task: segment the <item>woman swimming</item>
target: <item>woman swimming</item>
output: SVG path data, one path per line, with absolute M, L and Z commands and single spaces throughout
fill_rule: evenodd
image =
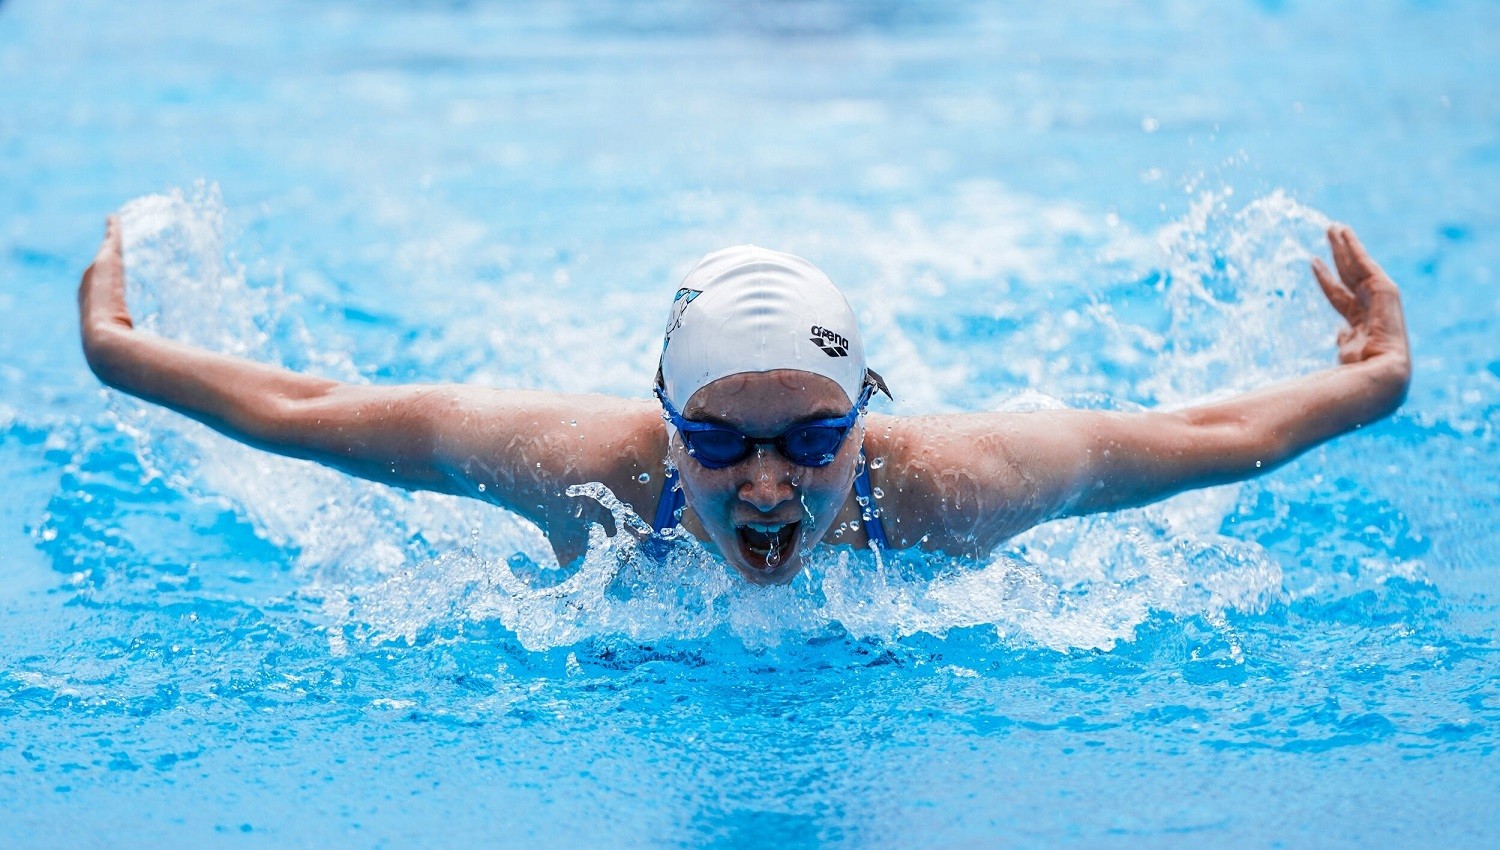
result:
M 396 486 L 471 496 L 508 508 L 542 528 L 563 565 L 584 554 L 590 522 L 613 522 L 597 501 L 567 494 L 572 485 L 600 481 L 662 533 L 679 525 L 756 584 L 786 583 L 802 569 L 807 551 L 825 542 L 981 556 L 1012 535 L 1051 519 L 1146 504 L 1188 489 L 1241 480 L 1281 465 L 1315 445 L 1389 415 L 1405 400 L 1411 367 L 1399 291 L 1346 226 L 1327 231 L 1337 273 L 1314 259 L 1313 276 L 1347 325 L 1338 336 L 1339 365 L 1219 402 L 1168 412 L 1127 413 L 1075 410 L 898 417 L 864 412 L 884 382 L 868 368 L 852 309 L 827 277 L 801 258 L 745 245 L 708 255 L 688 274 L 672 303 L 654 401 L 455 385 L 372 386 L 346 384 L 195 348 L 135 330 L 127 307 L 120 227 L 111 217 L 101 249 L 82 277 L 79 296 L 83 346 L 89 365 L 105 384 L 185 414 L 247 444 Z

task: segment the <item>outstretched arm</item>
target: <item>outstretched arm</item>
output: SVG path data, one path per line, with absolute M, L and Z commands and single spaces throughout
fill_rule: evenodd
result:
M 135 330 L 125 299 L 125 277 L 118 219 L 109 217 L 105 238 L 91 266 L 85 271 L 78 294 L 84 354 L 92 370 L 105 384 L 182 413 L 238 440 L 265 450 L 320 462 L 363 477 L 410 488 L 452 491 L 454 485 L 432 464 L 433 437 L 420 416 L 425 400 L 437 387 L 382 387 L 350 385 L 208 351 Z
M 1244 479 L 1285 463 L 1316 445 L 1389 415 L 1405 401 L 1410 378 L 1411 363 L 1399 291 L 1394 283 L 1369 256 L 1350 228 L 1336 225 L 1327 232 L 1338 276 L 1316 258 L 1311 269 L 1329 301 L 1348 323 L 1338 334 L 1339 366 L 1283 382 L 1218 403 L 1167 413 L 1102 415 L 1093 436 L 1085 483 L 1068 512 L 1081 513 L 1144 504 L 1183 490 Z
M 200 349 L 136 330 L 127 307 L 119 222 L 111 216 L 103 244 L 81 281 L 79 300 L 83 352 L 96 375 L 108 385 L 182 413 L 244 443 L 279 454 L 315 461 L 354 475 L 401 487 L 477 497 L 508 507 L 542 527 L 564 560 L 579 552 L 588 519 L 602 519 L 592 505 L 579 505 L 564 493 L 570 484 L 601 480 L 637 507 L 651 496 L 635 476 L 659 466 L 664 434 L 653 406 L 641 401 L 448 385 L 369 386 L 342 383 Z
M 928 426 L 926 460 L 908 468 L 943 498 L 966 507 L 945 517 L 925 516 L 920 507 L 903 512 L 914 519 L 913 529 L 953 544 L 942 548 L 984 550 L 1038 522 L 1053 518 L 1142 505 L 1189 489 L 1242 480 L 1281 465 L 1322 442 L 1389 415 L 1404 401 L 1412 369 L 1398 288 L 1368 255 L 1349 227 L 1335 226 L 1327 231 L 1338 275 L 1315 259 L 1312 272 L 1332 305 L 1348 322 L 1337 338 L 1340 365 L 1220 402 L 1169 412 L 1123 413 L 1088 411 L 1053 411 L 1014 415 L 986 414 L 945 418 Z M 966 447 L 972 452 L 965 469 L 937 474 Z

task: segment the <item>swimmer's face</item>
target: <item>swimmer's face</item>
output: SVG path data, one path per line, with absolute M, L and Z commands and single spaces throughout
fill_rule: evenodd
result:
M 803 467 L 782 456 L 774 446 L 761 444 L 742 462 L 723 469 L 708 469 L 687 454 L 679 439 L 673 439 L 673 455 L 688 506 L 724 557 L 746 580 L 763 585 L 788 583 L 802 568 L 804 552 L 820 541 L 829 530 L 850 493 L 863 437 L 862 422 L 851 429 L 828 466 Z M 774 437 L 802 422 L 845 415 L 852 404 L 840 386 L 828 377 L 795 370 L 737 374 L 714 381 L 695 392 L 682 411 L 687 419 L 725 425 L 752 437 Z

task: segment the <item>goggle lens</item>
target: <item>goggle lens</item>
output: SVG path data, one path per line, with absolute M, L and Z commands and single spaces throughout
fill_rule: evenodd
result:
M 834 456 L 850 429 L 821 426 L 812 426 L 794 429 L 786 433 L 780 440 L 779 447 L 787 457 L 797 463 L 807 466 L 824 466 L 832 462 Z
M 751 447 L 745 436 L 727 429 L 714 429 L 687 433 L 683 434 L 687 449 L 699 461 L 709 465 L 728 466 L 738 462 L 748 455 Z

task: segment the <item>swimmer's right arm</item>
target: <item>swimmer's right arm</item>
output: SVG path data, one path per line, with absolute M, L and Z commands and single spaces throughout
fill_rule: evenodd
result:
M 431 439 L 410 415 L 436 387 L 416 386 L 385 387 L 350 385 L 197 348 L 136 330 L 126 303 L 120 224 L 114 216 L 108 219 L 106 236 L 91 266 L 84 273 L 79 291 L 82 344 L 88 364 L 103 383 L 193 418 L 241 442 L 276 453 L 320 462 L 359 476 L 407 488 L 453 491 L 453 483 L 433 465 Z
M 125 300 L 125 275 L 119 222 L 111 216 L 100 250 L 83 276 L 79 292 L 82 343 L 89 366 L 105 384 L 193 418 L 238 441 L 274 453 L 317 462 L 357 476 L 400 487 L 476 497 L 505 506 L 562 537 L 580 534 L 579 507 L 565 492 L 568 484 L 602 480 L 626 501 L 646 500 L 648 487 L 636 479 L 663 455 L 651 436 L 663 431 L 653 406 L 641 401 L 493 389 L 463 385 L 376 386 L 348 384 L 204 350 L 136 330 Z

